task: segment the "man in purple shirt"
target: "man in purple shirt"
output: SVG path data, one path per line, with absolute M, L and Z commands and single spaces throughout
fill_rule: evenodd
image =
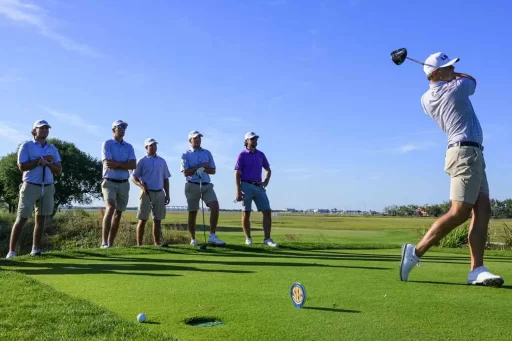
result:
M 246 238 L 246 245 L 252 245 L 252 241 L 250 229 L 250 216 L 252 209 L 252 201 L 256 203 L 257 210 L 262 212 L 263 218 L 264 239 L 263 243 L 272 247 L 279 247 L 270 237 L 271 229 L 271 210 L 269 201 L 265 189 L 268 185 L 271 175 L 271 171 L 269 163 L 264 153 L 256 149 L 259 136 L 252 132 L 245 133 L 245 150 L 238 155 L 235 166 L 235 180 L 237 192 L 236 197 L 236 201 L 243 201 L 242 225 Z M 262 183 L 262 168 L 266 170 L 265 180 Z

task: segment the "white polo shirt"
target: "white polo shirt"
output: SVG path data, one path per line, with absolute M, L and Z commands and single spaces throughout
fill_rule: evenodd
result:
M 469 97 L 474 94 L 476 86 L 474 81 L 464 77 L 449 82 L 442 81 L 431 83 L 429 90 L 422 95 L 421 102 L 424 112 L 433 119 L 447 136 L 448 140 L 448 144 L 464 141 L 483 143 L 483 134 L 481 126 L 476 115 Z

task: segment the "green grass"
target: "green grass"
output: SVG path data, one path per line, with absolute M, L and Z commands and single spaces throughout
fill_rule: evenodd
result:
M 510 285 L 500 289 L 465 286 L 469 260 L 467 254 L 449 254 L 437 249 L 425 258 L 420 267 L 414 269 L 407 284 L 398 280 L 399 250 L 267 250 L 262 247 L 232 246 L 223 248 L 210 248 L 204 252 L 190 247 L 156 248 L 97 249 L 63 253 L 53 253 L 40 259 L 33 259 L 25 256 L 14 262 L 0 261 L 1 267 L 19 271 L 63 293 L 92 302 L 96 309 L 106 309 L 128 321 L 134 321 L 138 313 L 144 312 L 152 323 L 135 326 L 140 332 L 149 330 L 177 336 L 181 340 L 337 340 L 341 339 L 360 340 L 376 339 L 387 340 L 418 338 L 452 340 L 492 338 L 499 341 L 509 339 L 508 315 L 512 308 Z M 488 252 L 488 267 L 509 279 L 512 272 L 512 252 Z M 305 285 L 308 296 L 304 309 L 294 308 L 289 297 L 289 286 L 297 280 Z M 223 320 L 224 326 L 205 328 L 187 326 L 183 321 L 196 317 L 211 317 Z M 68 328 L 68 332 L 76 329 L 79 337 L 84 336 L 85 324 Z M 116 317 L 109 315 L 94 323 L 98 328 Z M 16 302 L 8 297 L 3 309 L 13 309 Z M 61 313 L 47 312 L 56 320 Z M 43 300 L 54 301 L 50 296 Z
M 62 340 L 66 339 L 117 340 L 129 339 L 160 340 L 175 337 L 180 340 L 363 340 L 432 339 L 455 340 L 478 339 L 509 340 L 509 313 L 512 309 L 512 287 L 508 284 L 512 274 L 512 251 L 486 251 L 486 264 L 492 271 L 504 276 L 506 285 L 501 289 L 465 286 L 469 265 L 468 248 L 450 249 L 434 247 L 423 259 L 419 267 L 414 268 L 407 283 L 399 281 L 398 271 L 401 243 L 419 240 L 419 230 L 429 226 L 434 219 L 424 218 L 301 216 L 280 215 L 274 218 L 273 238 L 284 246 L 276 251 L 262 246 L 261 214 L 252 215 L 254 246 L 245 247 L 238 213 L 221 212 L 219 236 L 229 243 L 226 247 L 201 251 L 186 244 L 174 244 L 169 248 L 141 247 L 118 247 L 110 249 L 84 248 L 50 252 L 40 258 L 25 256 L 0 262 L 0 275 L 3 291 L 0 307 L 2 312 L 8 312 L 0 324 L 0 339 Z M 303 309 L 294 308 L 289 295 L 290 285 L 297 281 L 304 283 L 308 298 Z M 184 213 L 170 213 L 163 234 L 188 233 L 171 229 L 187 221 Z M 191 327 L 184 322 L 190 319 L 204 317 L 220 319 L 225 325 L 213 327 Z M 97 238 L 92 224 L 80 232 L 84 239 Z M 67 228 L 58 238 L 72 246 L 74 235 Z M 141 311 L 147 315 L 149 323 L 139 324 L 134 320 Z M 131 212 L 125 216 L 123 228 L 131 230 L 130 220 L 136 221 Z M 199 215 L 197 237 L 202 240 L 202 223 Z M 504 222 L 493 220 L 493 229 L 498 229 Z M 81 226 L 75 221 L 75 229 Z
M 0 271 L 0 283 L 2 283 L 2 298 L 0 302 L 0 308 L 2 315 L 0 322 L 0 340 L 144 340 L 176 340 L 175 338 L 158 331 L 140 327 L 134 319 L 126 320 L 114 313 L 91 303 L 84 299 L 74 298 L 21 273 L 10 271 Z

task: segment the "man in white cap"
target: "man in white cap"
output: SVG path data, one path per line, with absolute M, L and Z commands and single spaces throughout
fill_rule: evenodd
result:
M 33 125 L 32 133 L 33 139 L 22 144 L 18 151 L 18 168 L 23 172 L 22 179 L 23 183 L 20 187 L 18 208 L 17 213 L 17 218 L 13 226 L 10 238 L 9 252 L 5 258 L 12 258 L 16 256 L 15 249 L 23 228 L 29 218 L 31 217 L 35 206 L 35 215 L 36 215 L 31 256 L 41 256 L 41 239 L 47 216 L 53 215 L 55 190 L 54 183 L 54 175 L 60 174 L 62 170 L 61 159 L 60 155 L 56 147 L 48 142 L 47 140 L 51 126 L 44 120 L 37 120 Z
M 469 231 L 469 245 L 471 253 L 471 265 L 466 284 L 490 286 L 501 286 L 504 282 L 503 277 L 492 274 L 484 265 L 484 253 L 491 210 L 488 184 L 485 170 L 486 166 L 483 153 L 483 132 L 469 97 L 474 94 L 476 87 L 476 80 L 470 75 L 454 72 L 454 65 L 460 58 L 450 59 L 445 53 L 439 52 L 429 56 L 425 62 L 424 71 L 430 83 L 429 89 L 421 96 L 421 102 L 424 112 L 433 119 L 447 136 L 448 142 L 445 158 L 445 172 L 451 177 L 450 190 L 451 210 L 435 221 L 429 230 L 417 245 L 404 244 L 402 248 L 402 257 L 400 267 L 400 277 L 402 281 L 407 281 L 410 272 L 429 248 L 436 244 L 456 227 L 467 221 L 471 213 L 473 213 Z
M 208 240 L 208 244 L 219 245 L 225 245 L 225 242 L 219 239 L 216 234 L 216 230 L 219 216 L 219 205 L 213 184 L 210 179 L 210 175 L 216 174 L 216 166 L 212 155 L 210 151 L 201 147 L 201 144 L 203 135 L 197 131 L 191 131 L 188 136 L 190 145 L 190 149 L 183 153 L 181 159 L 181 170 L 186 178 L 185 191 L 188 207 L 188 226 L 191 237 L 191 245 L 195 246 L 198 245 L 195 234 L 196 226 L 197 213 L 199 209 L 199 202 L 202 198 L 206 206 L 210 208 L 210 234 Z
M 101 186 L 104 200 L 106 203 L 106 209 L 102 224 L 102 248 L 112 247 L 118 230 L 122 214 L 126 209 L 128 203 L 130 186 L 128 181 L 129 177 L 129 171 L 136 168 L 136 158 L 133 146 L 124 140 L 124 137 L 128 124 L 121 120 L 115 120 L 112 125 L 113 138 L 105 141 L 102 145 L 103 179 Z
M 245 148 L 238 156 L 236 161 L 235 168 L 236 200 L 243 201 L 242 224 L 246 239 L 246 245 L 252 245 L 252 240 L 250 228 L 250 217 L 252 209 L 252 202 L 253 200 L 258 211 L 262 212 L 263 218 L 264 244 L 271 247 L 279 247 L 271 238 L 271 214 L 272 212 L 266 191 L 271 175 L 271 171 L 270 166 L 265 154 L 257 149 L 259 136 L 253 132 L 246 132 L 244 144 Z M 266 173 L 264 181 L 262 181 L 262 170 L 265 169 Z
M 158 246 L 162 241 L 160 240 L 161 232 L 161 222 L 166 216 L 166 205 L 170 203 L 169 181 L 170 173 L 166 161 L 157 154 L 157 146 L 158 142 L 152 138 L 147 138 L 144 143 L 147 155 L 138 160 L 136 168 L 132 175 L 132 180 L 137 186 L 141 188 L 137 217 L 139 220 L 137 227 L 137 246 L 141 246 L 143 243 L 144 230 L 146 222 L 149 218 L 151 211 L 153 214 L 153 237 L 154 245 Z

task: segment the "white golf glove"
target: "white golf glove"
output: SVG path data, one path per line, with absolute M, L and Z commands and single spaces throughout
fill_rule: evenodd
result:
M 201 177 L 203 172 L 204 172 L 205 168 L 203 167 L 199 167 L 201 168 L 197 169 L 196 174 L 197 176 Z

